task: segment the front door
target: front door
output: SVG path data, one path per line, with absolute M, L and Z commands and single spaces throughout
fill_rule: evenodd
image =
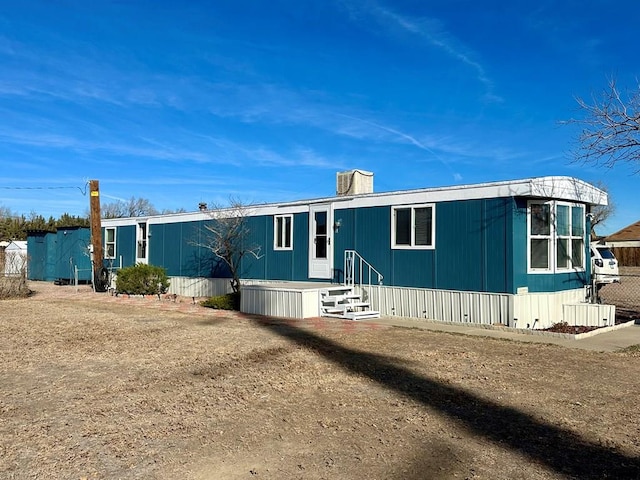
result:
M 137 225 L 137 230 L 136 237 L 137 241 L 136 256 L 136 263 L 148 263 L 148 238 L 147 225 L 146 221 L 144 222 L 139 222 Z
M 309 222 L 309 278 L 318 279 L 331 279 L 333 271 L 333 248 L 332 244 L 333 224 L 333 212 L 330 204 L 310 205 Z

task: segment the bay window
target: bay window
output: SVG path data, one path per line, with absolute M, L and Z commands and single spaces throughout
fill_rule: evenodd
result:
M 528 211 L 528 261 L 529 271 L 547 273 L 584 269 L 584 255 L 585 215 L 584 206 L 554 201 L 543 202 L 530 201 Z

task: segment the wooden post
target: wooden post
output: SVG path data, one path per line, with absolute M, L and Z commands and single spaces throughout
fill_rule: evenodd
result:
M 90 216 L 91 238 L 91 242 L 93 249 L 94 286 L 96 284 L 96 279 L 103 267 L 103 250 L 101 226 L 101 212 L 100 205 L 99 184 L 99 180 L 90 180 L 89 184 L 90 196 Z

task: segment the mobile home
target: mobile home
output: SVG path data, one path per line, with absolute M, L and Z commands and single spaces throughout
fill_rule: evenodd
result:
M 372 174 L 356 170 L 337 174 L 337 195 L 325 198 L 246 207 L 247 242 L 258 247 L 259 255 L 243 257 L 241 271 L 243 282 L 242 308 L 245 312 L 300 317 L 317 316 L 328 312 L 322 309 L 322 291 L 347 284 L 377 312 L 387 315 L 532 328 L 541 328 L 563 320 L 568 306 L 584 302 L 590 282 L 589 241 L 589 212 L 593 205 L 607 204 L 607 193 L 583 181 L 568 177 L 544 177 L 478 184 L 374 193 Z M 228 289 L 228 271 L 206 247 L 207 226 L 215 223 L 226 211 L 208 211 L 205 206 L 196 212 L 135 218 L 102 220 L 106 267 L 121 267 L 143 262 L 167 268 L 173 293 L 190 296 L 204 296 L 222 293 Z

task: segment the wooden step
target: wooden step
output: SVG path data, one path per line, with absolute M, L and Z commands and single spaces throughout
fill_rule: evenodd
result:
M 341 306 L 343 305 L 348 308 L 363 308 L 368 307 L 371 305 L 367 302 L 353 302 L 349 303 L 339 304 Z
M 376 318 L 380 318 L 380 312 L 371 310 L 365 310 L 367 311 L 349 312 L 345 312 L 345 318 L 352 320 L 360 320 Z
M 370 303 L 361 300 L 361 295 L 355 294 L 352 287 L 337 286 L 327 288 L 320 291 L 320 312 L 321 316 L 346 319 L 351 320 L 361 320 L 381 317 L 378 311 L 369 310 Z
M 360 295 L 354 294 L 346 294 L 344 295 L 337 295 L 325 296 L 320 299 L 324 302 L 332 302 L 336 303 L 345 301 L 346 300 L 356 299 L 360 299 Z

